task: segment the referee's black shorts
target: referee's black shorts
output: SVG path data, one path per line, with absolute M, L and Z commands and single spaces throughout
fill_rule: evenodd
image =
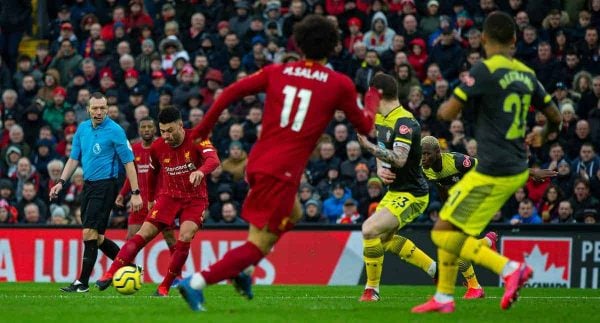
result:
M 117 180 L 116 178 L 114 179 L 108 179 L 93 181 L 85 181 L 82 192 L 81 202 L 81 212 L 83 228 L 92 229 L 97 230 L 99 234 L 104 234 L 106 230 L 115 199 L 118 193 Z

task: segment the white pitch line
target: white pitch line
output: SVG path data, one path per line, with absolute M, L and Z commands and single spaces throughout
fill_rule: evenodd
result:
M 86 298 L 111 299 L 128 299 L 139 298 L 162 299 L 166 299 L 163 297 L 159 297 L 148 295 L 133 296 L 105 295 L 74 294 L 72 295 L 0 295 L 0 298 L 8 299 L 13 298 L 54 298 L 65 299 L 78 297 L 74 295 L 81 295 Z M 353 299 L 358 298 L 355 296 L 268 296 L 260 297 L 259 295 L 258 299 Z M 600 296 L 520 296 L 519 299 L 552 299 L 575 300 L 600 300 Z M 384 299 L 420 299 L 424 296 L 388 296 Z M 485 299 L 499 299 L 502 297 L 492 296 L 486 296 Z M 230 298 L 225 296 L 214 296 L 210 298 Z M 177 298 L 179 295 L 171 295 L 170 298 Z

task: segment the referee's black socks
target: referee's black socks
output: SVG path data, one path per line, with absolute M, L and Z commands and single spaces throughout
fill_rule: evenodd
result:
M 99 248 L 106 256 L 112 260 L 115 258 L 120 250 L 119 246 L 113 241 L 105 237 L 104 238 L 103 242 L 99 247 Z
M 84 251 L 83 256 L 82 267 L 80 276 L 79 281 L 86 286 L 89 285 L 89 278 L 94 267 L 97 258 L 98 252 L 98 247 L 97 240 L 96 239 L 92 240 L 88 240 L 84 241 Z

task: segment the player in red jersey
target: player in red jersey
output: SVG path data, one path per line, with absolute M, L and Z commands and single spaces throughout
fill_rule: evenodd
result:
M 168 272 L 156 292 L 156 296 L 166 296 L 173 281 L 180 273 L 189 253 L 190 243 L 201 226 L 203 221 L 203 213 L 208 204 L 205 176 L 214 170 L 220 163 L 216 151 L 208 140 L 195 144 L 190 132 L 184 130 L 179 110 L 173 107 L 162 110 L 159 114 L 159 126 L 162 137 L 152 143 L 150 150 L 150 168 L 148 172 L 148 205 L 150 212 L 139 231 L 123 246 L 109 269 L 96 284 L 101 291 L 111 285 L 112 277 L 117 269 L 132 262 L 139 251 L 160 232 L 171 225 L 178 216 L 180 221 L 180 233 L 169 266 Z M 160 182 L 159 192 L 155 192 L 157 178 L 160 174 Z
M 243 296 L 252 299 L 251 278 L 243 270 L 256 264 L 267 255 L 283 233 L 291 229 L 301 216 L 300 205 L 296 197 L 301 175 L 316 144 L 337 109 L 343 110 L 359 133 L 366 134 L 374 127 L 374 115 L 380 96 L 377 90 L 370 89 L 366 98 L 366 106 L 364 110 L 358 107 L 355 86 L 349 78 L 324 66 L 326 59 L 338 41 L 337 29 L 325 18 L 313 15 L 307 17 L 295 26 L 294 37 L 304 55 L 304 59 L 294 63 L 270 65 L 226 88 L 211 107 L 200 125 L 193 130 L 193 138 L 207 138 L 220 113 L 232 103 L 250 94 L 266 92 L 262 133 L 250 152 L 246 173 L 250 189 L 242 209 L 242 216 L 250 225 L 248 238 L 245 244 L 228 252 L 222 259 L 200 273 L 195 274 L 181 281 L 178 289 L 194 311 L 202 310 L 203 296 L 201 289 L 226 279 L 233 279 L 234 285 Z
M 143 203 L 141 210 L 130 212 L 128 219 L 128 227 L 127 240 L 133 237 L 140 229 L 148 213 L 148 185 L 147 176 L 150 166 L 150 149 L 151 145 L 155 139 L 156 129 L 155 121 L 150 117 L 144 117 L 138 123 L 138 131 L 141 141 L 132 145 L 132 149 L 134 154 L 134 161 L 138 176 L 139 192 L 134 192 L 141 195 Z M 126 179 L 115 201 L 116 206 L 124 207 L 124 198 L 131 190 L 130 182 Z M 173 254 L 175 246 L 176 240 L 172 229 L 166 228 L 162 233 L 171 254 Z

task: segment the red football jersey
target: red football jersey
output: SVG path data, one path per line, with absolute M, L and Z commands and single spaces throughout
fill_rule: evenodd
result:
M 150 147 L 143 147 L 142 142 L 138 142 L 134 144 L 133 143 L 132 148 L 134 156 L 134 162 L 136 167 L 138 183 L 140 191 L 141 191 L 140 195 L 145 206 L 148 200 L 148 193 L 149 189 L 148 185 L 147 174 L 149 170 L 150 162 Z M 120 192 L 120 195 L 124 196 L 131 191 L 130 181 L 126 179 L 122 188 Z
M 343 111 L 359 133 L 367 134 L 374 126 L 373 121 L 376 107 L 369 106 L 364 112 L 358 105 L 354 83 L 346 76 L 315 62 L 309 61 L 299 61 L 294 63 L 270 65 L 228 87 L 218 98 L 210 109 L 200 125 L 193 130 L 193 138 L 206 138 L 222 110 L 237 100 L 247 95 L 260 92 L 266 92 L 261 136 L 251 150 L 247 167 L 247 173 L 257 172 L 269 174 L 286 181 L 298 182 L 317 141 L 332 118 L 336 108 Z
M 214 169 L 220 165 L 220 161 L 214 148 L 208 140 L 196 144 L 192 138 L 190 132 L 186 131 L 184 139 L 181 145 L 174 148 L 165 143 L 164 139 L 160 138 L 153 143 L 150 149 L 150 161 L 148 174 L 149 200 L 154 201 L 156 195 L 166 195 L 175 198 L 187 199 L 198 198 L 207 199 L 206 178 Z M 189 180 L 190 173 L 200 169 L 205 176 L 199 185 L 194 187 Z M 160 176 L 160 186 L 157 193 L 155 185 L 157 176 Z

